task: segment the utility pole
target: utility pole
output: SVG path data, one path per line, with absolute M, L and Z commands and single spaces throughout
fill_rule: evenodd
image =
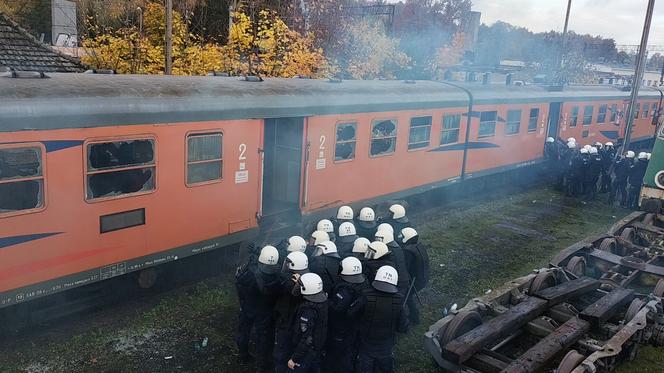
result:
M 171 75 L 172 71 L 172 50 L 173 46 L 172 41 L 172 36 L 173 16 L 172 12 L 173 8 L 173 4 L 172 0 L 166 0 L 166 18 L 165 45 L 166 43 L 165 52 L 165 75 Z
M 625 138 L 621 150 L 622 155 L 629 150 L 629 146 L 634 118 L 634 114 L 640 86 L 642 82 L 645 64 L 645 58 L 647 54 L 646 50 L 652 18 L 654 8 L 655 0 L 649 0 L 644 25 L 641 41 L 638 54 L 631 94 L 629 107 L 628 108 L 626 121 Z
M 572 0 L 568 0 L 568 4 L 567 7 L 565 20 L 564 24 L 564 28 L 561 37 L 560 50 L 557 57 L 557 65 L 556 69 L 558 70 L 558 78 L 556 83 L 563 84 L 564 82 L 563 75 L 564 59 L 566 44 L 566 39 L 568 28 Z M 554 78 L 550 77 L 550 81 Z

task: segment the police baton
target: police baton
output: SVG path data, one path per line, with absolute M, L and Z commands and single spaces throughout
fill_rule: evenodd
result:
M 415 294 L 417 299 L 421 306 L 423 303 L 421 299 L 417 290 L 417 289 L 414 288 L 416 278 L 413 278 L 410 285 L 405 297 L 404 302 L 402 306 L 405 306 L 412 291 L 413 293 L 413 290 Z

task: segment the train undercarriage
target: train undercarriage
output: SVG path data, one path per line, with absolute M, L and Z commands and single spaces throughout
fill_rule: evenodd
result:
M 425 334 L 425 346 L 440 367 L 449 372 L 525 372 L 554 371 L 559 373 L 610 372 L 621 362 L 635 359 L 642 345 L 664 346 L 664 314 L 662 302 L 664 289 L 664 216 L 637 212 L 623 219 L 611 228 L 608 233 L 579 242 L 560 252 L 551 262 L 549 267 L 534 271 L 526 276 L 513 280 L 484 296 L 472 299 L 462 308 L 454 310 L 431 326 Z

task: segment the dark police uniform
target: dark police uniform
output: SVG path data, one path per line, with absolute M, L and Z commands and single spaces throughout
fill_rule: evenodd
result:
M 612 205 L 616 197 L 619 195 L 621 206 L 626 207 L 627 205 L 627 182 L 632 164 L 632 159 L 621 156 L 615 160 L 613 167 L 614 173 L 614 177 L 608 199 L 608 204 Z
M 403 306 L 403 296 L 398 293 L 388 293 L 377 290 L 373 287 L 368 287 L 363 291 L 364 305 L 360 319 L 359 350 L 356 366 L 356 371 L 360 373 L 372 373 L 376 371 L 384 373 L 393 373 L 395 369 L 395 362 L 393 354 L 397 331 L 404 333 L 408 331 L 408 321 L 407 312 Z
M 639 200 L 639 194 L 643 181 L 647 169 L 648 161 L 646 160 L 642 160 L 638 159 L 640 160 L 635 161 L 630 171 L 628 179 L 629 188 L 628 201 L 628 206 L 631 208 L 637 208 Z
M 298 307 L 301 299 L 300 294 L 300 286 L 292 280 L 292 273 L 289 272 L 280 274 L 279 293 L 274 309 L 275 331 L 275 335 L 273 355 L 276 373 L 288 372 L 287 362 L 290 357 L 292 349 L 292 327 Z
M 412 278 L 414 290 L 419 291 L 428 285 L 430 274 L 430 262 L 427 249 L 425 246 L 418 243 L 418 236 L 412 238 L 404 244 L 403 250 L 408 271 Z M 419 324 L 419 309 L 416 298 L 415 291 L 411 291 L 407 299 L 407 303 L 409 311 L 410 321 L 414 324 Z
M 303 300 L 299 306 L 296 314 L 292 328 L 292 341 L 293 351 L 289 358 L 297 364 L 294 370 L 287 369 L 288 372 L 307 373 L 316 373 L 319 371 L 321 355 L 325 344 L 327 331 L 328 313 L 328 301 L 316 303 L 307 300 Z
M 597 191 L 597 186 L 602 170 L 602 157 L 598 154 L 593 154 L 588 156 L 588 163 L 587 170 L 584 176 L 584 189 L 586 198 L 591 201 L 596 199 Z
M 339 282 L 339 264 L 341 260 L 338 256 L 326 255 L 321 255 L 319 256 L 315 256 L 310 259 L 309 267 L 310 271 L 319 275 L 323 282 L 323 288 L 326 293 L 329 293 L 332 289 L 335 283 Z

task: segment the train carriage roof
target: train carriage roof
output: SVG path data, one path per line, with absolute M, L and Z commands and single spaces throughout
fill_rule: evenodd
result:
M 402 81 L 345 81 L 338 83 L 325 80 L 271 78 L 260 82 L 248 82 L 235 77 L 193 77 L 85 74 L 56 74 L 44 79 L 35 79 L 0 77 L 0 131 L 37 130 L 154 123 L 170 123 L 213 120 L 288 117 L 351 113 L 393 111 L 468 106 L 467 95 L 461 90 L 439 82 L 427 81 L 406 82 Z M 537 85 L 519 86 L 467 84 L 465 87 L 471 91 L 477 104 L 525 103 L 627 99 L 630 94 L 612 86 L 567 86 L 564 91 L 554 92 Z M 643 88 L 640 93 L 642 97 L 660 98 L 659 91 Z

